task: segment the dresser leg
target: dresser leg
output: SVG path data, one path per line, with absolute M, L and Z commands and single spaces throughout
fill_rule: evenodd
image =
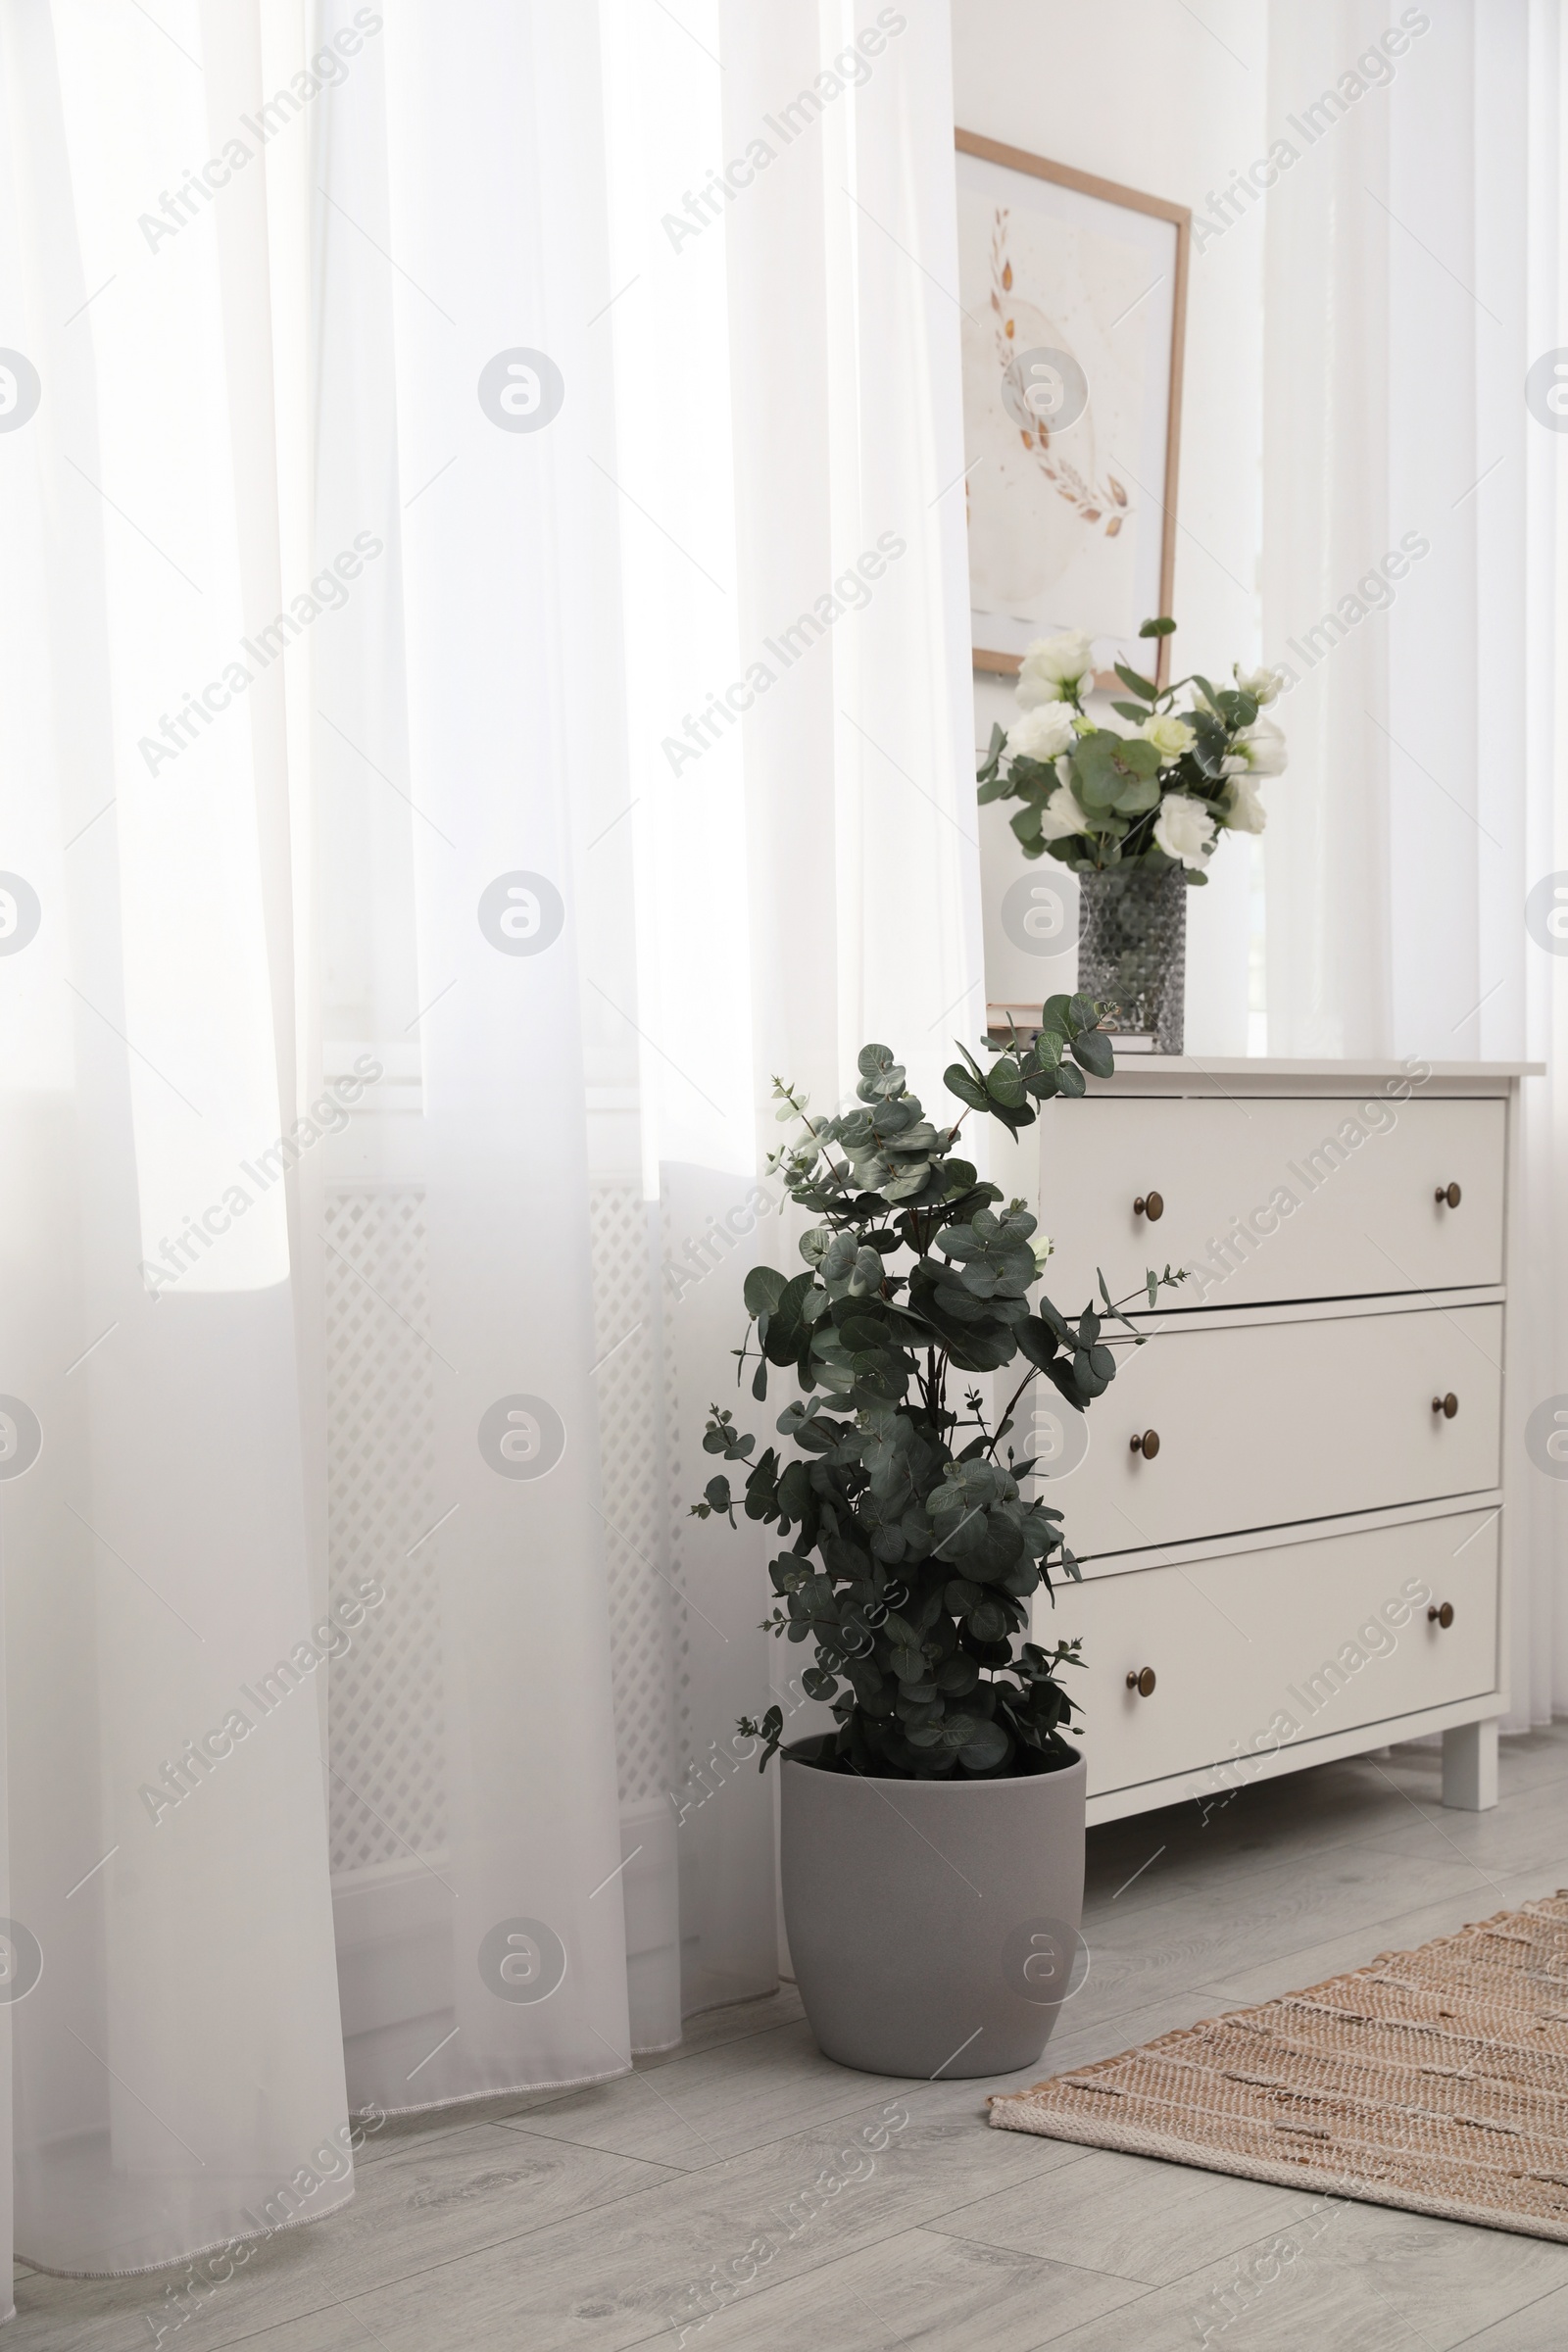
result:
M 1495 1719 L 1451 1728 L 1443 1734 L 1443 1802 L 1446 1807 L 1477 1811 L 1494 1808 L 1498 1802 L 1498 1725 Z

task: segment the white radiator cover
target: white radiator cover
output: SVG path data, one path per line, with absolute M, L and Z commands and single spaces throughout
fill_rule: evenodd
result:
M 444 1999 L 446 1916 L 436 1881 L 445 1847 L 446 1814 L 439 1504 L 433 1478 L 433 1382 L 423 1334 L 428 1308 L 423 1188 L 415 1182 L 331 1186 L 326 1201 L 327 1485 L 329 1574 L 333 1598 L 374 1576 L 387 1592 L 373 1633 L 333 1664 L 329 1701 L 331 1851 L 345 2033 L 372 2031 L 408 2013 L 411 1985 L 406 1956 L 391 1973 L 383 1964 L 391 1941 L 406 1954 L 411 1935 L 430 1941 L 430 2007 Z M 590 1197 L 612 1671 L 624 1852 L 632 1857 L 623 1873 L 634 2046 L 663 2046 L 679 2017 L 679 1936 L 675 1887 L 675 1762 L 671 1690 L 682 1690 L 676 1582 L 660 1564 L 672 1557 L 684 1505 L 667 1469 L 662 1339 L 657 1292 L 657 1217 L 635 1181 L 598 1181 Z

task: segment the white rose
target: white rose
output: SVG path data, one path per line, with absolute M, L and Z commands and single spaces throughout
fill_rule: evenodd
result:
M 1187 795 L 1174 793 L 1164 797 L 1153 829 L 1154 840 L 1166 856 L 1191 868 L 1200 867 L 1205 861 L 1204 853 L 1212 844 L 1216 830 L 1213 815 L 1201 803 Z
M 1272 721 L 1260 717 L 1253 725 L 1241 731 L 1222 764 L 1222 772 L 1228 776 L 1247 774 L 1257 776 L 1275 776 L 1284 772 L 1287 764 L 1287 746 L 1283 731 Z
M 1078 697 L 1092 685 L 1092 650 L 1090 638 L 1082 632 L 1068 632 L 1057 636 L 1034 641 L 1024 655 L 1015 692 L 1020 707 L 1026 710 L 1060 698 L 1064 688 L 1070 696 Z
M 1223 823 L 1229 828 L 1258 834 L 1263 831 L 1266 819 L 1257 787 L 1250 775 L 1240 774 L 1232 778 L 1224 808 Z
M 1042 812 L 1040 839 L 1049 843 L 1082 833 L 1085 825 L 1085 813 L 1068 785 L 1061 783 L 1050 797 Z
M 1070 749 L 1073 741 L 1075 712 L 1071 705 L 1060 701 L 1049 701 L 1029 710 L 1007 732 L 1006 749 L 1010 758 L 1021 757 L 1044 762 Z
M 1249 695 L 1261 707 L 1265 707 L 1276 699 L 1283 688 L 1284 674 L 1282 670 L 1267 666 L 1246 671 L 1238 665 L 1233 665 L 1238 690 Z
M 1181 758 L 1197 740 L 1195 730 L 1184 720 L 1172 714 L 1151 716 L 1137 731 L 1140 735 L 1153 745 L 1163 761 L 1173 761 Z

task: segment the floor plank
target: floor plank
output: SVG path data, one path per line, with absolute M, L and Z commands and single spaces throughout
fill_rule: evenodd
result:
M 1464 2340 L 1464 2352 L 1559 2352 L 1568 2339 L 1568 2290 L 1558 2288 L 1481 2330 Z
M 515 2094 L 389 2123 L 363 2151 L 354 2203 L 325 2224 L 282 2233 L 164 2341 L 165 2352 L 624 2352 L 648 2344 L 709 2352 L 840 2351 L 1186 2352 L 1205 2341 L 1232 2352 L 1555 2352 L 1568 2341 L 1568 2248 L 988 2128 L 986 2096 L 1311 1983 L 1568 1884 L 1568 1722 L 1501 1745 L 1501 1804 L 1486 1815 L 1445 1812 L 1435 1746 L 1324 1766 L 1244 1790 L 1222 1807 L 1176 1806 L 1091 1833 L 1084 1914 L 1090 1968 L 1038 2065 L 1004 2080 L 906 2084 L 835 2067 L 815 2050 L 794 1987 L 693 2020 L 681 2044 L 588 2091 Z M 9 2352 L 124 2352 L 154 2341 L 172 2276 L 98 2283 L 53 2279 L 19 2266 Z
M 1166 2285 L 1206 2261 L 1219 2261 L 1270 2231 L 1285 2231 L 1323 2201 L 1309 2192 L 1290 2190 L 1163 2162 L 1087 2150 L 1083 2160 L 1044 2185 L 1037 2179 L 992 2194 L 938 2218 L 927 2226 L 934 2230 L 1051 2259 L 1083 2265 L 1153 2285 Z
M 603 2208 L 682 2176 L 668 2169 L 575 2144 L 480 2126 L 397 2154 L 363 2173 L 353 2201 L 322 2224 L 285 2230 L 259 2245 L 233 2274 L 172 2305 L 169 2290 L 183 2275 L 164 2273 L 122 2281 L 66 2281 L 30 2275 L 17 2283 L 18 2321 L 10 2341 L 74 2352 L 109 2352 L 139 2334 L 152 2346 L 158 2321 L 180 2323 L 166 2340 L 183 2352 L 209 2352 L 282 2322 L 502 2243 L 514 2245 L 565 2219 L 604 2228 Z
M 1391 1911 L 1371 1928 L 1343 1932 L 1217 1976 L 1213 1982 L 1223 2009 L 1273 1999 L 1367 1964 L 1384 1951 L 1405 1950 L 1459 1930 L 1499 1910 L 1515 1907 L 1555 1886 L 1555 1873 L 1540 1870 L 1476 1882 L 1406 1910 Z M 1390 1873 L 1391 1890 L 1401 1886 L 1402 1874 Z
M 806 2346 L 832 2346 L 832 2352 L 880 2352 L 914 2341 L 926 2352 L 1030 2352 L 1092 2316 L 1102 2316 L 1140 2298 L 1137 2283 L 1006 2248 L 910 2230 L 717 2313 L 701 2333 L 702 2352 L 802 2352 Z
M 673 2346 L 683 2329 L 698 2328 L 706 2348 L 717 2318 L 785 2282 L 894 2237 L 961 2199 L 1070 2168 L 1082 2150 L 980 2128 L 957 2086 L 943 2097 L 939 2088 L 907 2100 L 908 2123 L 891 2131 L 903 2103 L 895 2091 L 823 2125 L 620 2203 L 612 2214 L 590 2214 L 357 2300 L 351 2307 L 391 2352 L 425 2352 L 434 2341 L 461 2343 L 469 2352 L 526 2345 L 528 2352 L 560 2352 L 566 2346 L 612 2352 L 661 2334 Z
M 899 2087 L 893 2079 L 858 2074 L 821 2056 L 803 2019 L 649 2072 L 641 2072 L 555 2099 L 516 2120 L 532 2132 L 568 2138 L 644 2160 L 697 2170 L 828 2119 Z
M 1058 2352 L 1190 2352 L 1194 2346 L 1222 2344 L 1224 2352 L 1454 2352 L 1546 2298 L 1556 2303 L 1568 2249 L 1542 2241 L 1333 2199 L 1315 2199 L 1310 2212 L 1216 2262 L 1205 2262 L 1138 2302 L 1136 2335 L 1119 2333 L 1115 2314 L 1097 2318 L 1063 2337 Z

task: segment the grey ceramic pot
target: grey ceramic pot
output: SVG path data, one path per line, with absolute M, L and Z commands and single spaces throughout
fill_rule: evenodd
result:
M 831 1735 L 796 1742 L 784 1750 L 781 1787 L 783 1901 L 789 1947 L 808 2023 L 823 2053 L 848 2067 L 909 2078 L 1000 2075 L 1038 2061 L 1063 2005 L 1083 1981 L 1087 1961 L 1080 1934 L 1085 1853 L 1086 1766 L 1081 1756 L 1062 1770 L 1029 1777 L 956 1784 L 866 1778 L 822 1769 L 808 1760 L 830 1746 Z

